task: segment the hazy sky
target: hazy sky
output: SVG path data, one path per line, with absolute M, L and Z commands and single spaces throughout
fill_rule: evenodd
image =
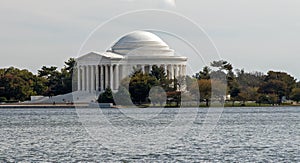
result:
M 15 0 L 1 0 L 0 5 L 0 20 L 1 24 L 0 37 L 0 50 L 1 56 L 0 67 L 15 66 L 21 68 L 26 68 L 35 72 L 44 65 L 54 65 L 61 67 L 64 61 L 71 57 L 76 57 L 80 47 L 89 34 L 100 24 L 114 16 L 121 14 L 128 11 L 146 9 L 161 9 L 168 10 L 179 13 L 193 20 L 204 29 L 214 42 L 219 51 L 222 58 L 232 63 L 235 68 L 245 68 L 246 71 L 260 71 L 265 72 L 270 69 L 290 72 L 296 78 L 300 79 L 300 71 L 298 70 L 300 58 L 299 51 L 300 53 L 300 1 L 296 0 L 198 0 L 176 0 L 176 5 L 174 0 L 91 0 L 87 1 L 79 0 L 66 1 L 52 0 L 29 0 L 25 1 Z M 171 19 L 168 25 L 172 26 L 178 32 L 186 33 L 190 40 L 198 40 L 197 35 L 190 34 L 188 29 L 184 28 L 175 20 Z M 109 36 L 98 38 L 96 37 L 101 45 L 106 41 Z M 110 39 L 115 40 L 119 34 L 117 31 Z M 126 24 L 120 22 L 120 27 L 127 29 Z M 152 17 L 155 25 L 157 17 Z M 111 28 L 112 32 L 118 28 Z M 146 25 L 149 25 L 149 20 L 147 20 Z M 131 20 L 133 24 L 137 20 Z M 96 46 L 92 42 L 91 45 Z

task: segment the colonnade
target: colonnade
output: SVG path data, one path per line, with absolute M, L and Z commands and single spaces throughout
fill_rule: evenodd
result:
M 128 65 L 112 64 L 108 64 L 104 65 L 80 65 L 78 68 L 78 91 L 88 91 L 92 92 L 97 91 L 102 91 L 109 87 L 113 90 L 117 90 L 119 88 L 120 82 L 123 78 L 127 77 L 132 71 L 134 67 L 139 69 L 145 73 L 150 73 L 154 65 L 148 64 L 143 65 L 143 64 Z M 163 67 L 166 73 L 168 79 L 172 79 L 178 76 L 186 76 L 186 65 L 182 64 L 154 64 L 159 67 Z

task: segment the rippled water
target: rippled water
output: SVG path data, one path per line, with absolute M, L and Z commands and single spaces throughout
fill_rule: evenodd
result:
M 256 162 L 264 162 L 268 161 L 279 162 L 300 162 L 300 107 L 279 107 L 273 108 L 225 108 L 216 126 L 206 138 L 198 139 L 202 136 L 198 132 L 204 124 L 203 121 L 208 109 L 195 109 L 198 113 L 197 118 L 192 122 L 192 126 L 186 134 L 179 139 L 177 143 L 166 146 L 164 150 L 158 152 L 154 148 L 152 152 L 137 154 L 131 151 L 119 152 L 96 141 L 87 131 L 85 127 L 81 122 L 75 109 L 0 109 L 0 162 L 14 162 L 18 161 L 31 162 L 74 162 L 78 161 L 89 162 L 121 162 L 134 161 L 138 162 L 145 161 L 181 161 L 185 162 L 198 161 L 213 162 L 217 161 Z M 156 118 L 156 123 L 146 123 L 142 120 L 132 121 L 125 120 L 122 112 L 114 110 L 106 110 L 106 116 L 110 118 L 113 125 L 122 128 L 121 133 L 125 135 L 136 128 L 159 126 L 169 126 L 176 114 L 171 108 Z M 183 115 L 190 118 L 194 112 L 187 111 Z M 125 114 L 135 114 L 134 110 Z M 109 127 L 100 125 L 101 128 Z M 133 142 L 128 142 L 128 147 Z M 159 135 L 162 137 L 167 135 Z

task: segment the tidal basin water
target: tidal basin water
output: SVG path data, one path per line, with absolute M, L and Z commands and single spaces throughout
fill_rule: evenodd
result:
M 203 120 L 207 114 L 208 109 L 202 108 L 194 108 L 198 114 L 189 130 L 174 144 L 167 145 L 162 142 L 160 146 L 164 146 L 162 151 L 153 150 L 149 152 L 139 154 L 129 151 L 133 149 L 128 147 L 128 151 L 120 152 L 96 140 L 88 131 L 85 126 L 79 118 L 78 112 L 74 109 L 0 109 L 0 162 L 75 162 L 79 161 L 86 162 L 142 162 L 161 161 L 168 162 L 172 161 L 189 162 L 197 161 L 204 162 L 270 162 L 300 162 L 300 107 L 268 107 L 264 108 L 225 108 L 212 131 L 204 139 L 196 139 L 202 136 L 197 131 L 204 125 Z M 142 120 L 138 120 L 133 123 L 127 123 L 122 112 L 111 109 L 107 109 L 104 114 L 112 120 L 112 125 L 121 128 L 120 135 L 126 135 L 135 128 L 142 128 L 153 127 L 153 125 L 170 125 L 174 118 L 172 109 L 166 110 L 159 116 L 150 118 L 158 120 L 154 123 L 146 123 Z M 187 111 L 182 115 L 189 117 L 196 112 Z M 98 128 L 107 128 L 108 133 L 111 126 L 101 126 L 101 122 Z M 135 114 L 135 110 L 129 111 L 125 114 Z M 173 130 L 181 130 L 182 128 L 174 126 Z M 164 132 L 161 132 L 159 137 L 165 137 Z M 126 146 L 131 147 L 131 139 Z M 114 142 L 116 147 L 118 146 L 118 142 Z M 166 121 L 167 118 L 171 119 Z

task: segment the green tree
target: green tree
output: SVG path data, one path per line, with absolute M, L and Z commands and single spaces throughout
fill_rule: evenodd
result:
M 169 86 L 171 85 L 173 81 L 168 79 L 167 78 L 166 72 L 165 71 L 163 67 L 159 67 L 155 65 L 153 67 L 152 65 L 152 70 L 150 74 L 150 76 L 152 76 L 156 78 L 159 84 L 157 85 L 159 85 L 165 89 L 167 91 L 169 91 L 173 89 Z
M 209 103 L 211 99 L 211 91 L 212 93 L 211 84 L 211 80 L 205 79 L 200 79 L 202 80 L 198 80 L 199 91 L 200 95 L 200 101 L 205 101 L 206 106 L 208 107 L 209 105 Z
M 247 87 L 242 88 L 244 89 L 240 89 L 240 93 L 238 95 L 238 99 L 242 101 L 243 103 L 244 106 L 245 104 L 245 102 L 248 101 L 257 101 L 258 99 L 259 94 L 257 92 L 257 88 Z
M 300 88 L 294 88 L 291 93 L 290 98 L 292 100 L 296 101 L 298 103 L 300 100 Z
M 48 88 L 46 85 L 47 81 L 47 79 L 39 77 L 35 75 L 33 80 L 34 84 L 33 88 L 34 92 L 36 92 L 37 95 L 44 95 L 46 92 Z
M 72 76 L 75 68 L 76 66 L 76 62 L 74 58 L 69 58 L 68 61 L 65 62 L 65 68 L 64 68 L 69 74 L 70 72 L 70 76 Z
M 22 70 L 12 67 L 6 69 L 2 69 L 0 72 L 0 86 L 1 90 L 0 93 L 0 97 L 4 97 L 8 100 L 13 101 L 21 101 L 28 100 L 32 95 L 36 95 L 36 93 L 33 89 L 35 82 L 34 84 L 34 80 L 35 76 L 32 73 L 27 70 Z
M 219 70 L 225 70 L 229 72 L 230 70 L 231 72 L 233 68 L 232 65 L 228 62 L 223 60 L 219 60 L 217 61 L 213 61 L 211 64 L 212 68 L 213 67 L 219 68 Z
M 258 98 L 257 102 L 259 105 L 264 104 L 269 104 L 276 105 L 274 104 L 278 103 L 279 99 L 277 95 L 275 94 L 267 94 L 269 95 L 264 94 L 260 94 Z
M 139 70 L 138 70 L 131 76 L 129 86 L 129 90 L 133 103 L 140 105 L 140 104 L 145 103 L 149 103 L 149 98 L 148 100 L 149 94 L 149 92 L 152 87 L 155 86 L 159 85 L 159 84 L 158 80 L 154 77 L 146 73 L 146 74 Z
M 6 97 L 0 97 L 0 103 L 3 102 L 7 101 Z
M 115 104 L 112 91 L 110 88 L 106 88 L 104 92 L 100 94 L 97 101 L 100 103 L 111 103 Z
M 232 101 L 232 106 L 234 106 L 234 102 L 239 100 L 239 97 L 240 89 L 237 82 L 235 82 L 228 88 L 230 88 L 229 91 L 230 97 L 230 101 Z
M 43 78 L 47 81 L 45 83 L 47 87 L 47 89 L 44 93 L 43 95 L 52 96 L 56 95 L 69 93 L 72 92 L 72 86 L 73 82 L 72 78 L 75 70 L 76 64 L 75 60 L 74 58 L 70 58 L 69 60 L 65 62 L 65 66 L 59 71 L 57 67 L 53 66 L 48 67 L 44 66 L 40 69 L 42 70 L 38 70 L 38 76 Z
M 268 95 L 274 95 L 272 96 L 276 95 L 278 97 L 279 101 L 276 103 L 281 103 L 280 99 L 284 96 L 285 96 L 285 94 L 287 87 L 286 83 L 282 82 L 284 81 L 274 80 L 269 80 L 269 81 L 262 83 L 261 87 L 258 90 L 259 93 L 262 93 Z
M 260 86 L 264 81 L 265 75 L 263 73 L 259 72 L 251 72 L 253 73 L 245 72 L 242 68 L 242 70 L 237 69 L 236 72 L 237 75 L 236 80 L 239 84 L 242 89 L 248 88 L 249 87 L 256 88 Z
M 76 89 L 73 90 L 77 90 L 77 72 L 78 70 L 76 68 L 76 60 L 73 58 L 69 58 L 67 62 L 66 60 L 64 67 L 61 71 L 63 80 L 63 92 L 66 93 L 72 92 L 72 87 Z
M 198 79 L 198 80 L 202 79 L 206 79 L 206 80 L 210 79 L 210 77 L 211 69 L 207 66 L 203 67 L 203 70 L 198 73 L 196 73 L 193 77 Z
M 279 95 L 280 99 L 282 96 L 286 96 L 289 100 L 289 96 L 292 91 L 292 89 L 296 87 L 296 79 L 290 75 L 285 72 L 281 72 L 269 71 L 265 79 L 266 82 L 273 81 L 279 81 L 285 84 L 285 88 L 283 89 L 285 89 L 283 93 Z
M 51 96 L 58 95 L 62 88 L 61 83 L 62 83 L 61 79 L 61 75 L 59 71 L 56 69 L 58 68 L 53 66 L 49 67 L 44 66 L 40 69 L 42 70 L 38 70 L 38 76 L 43 78 L 47 80 L 46 84 L 48 88 L 44 95 Z

